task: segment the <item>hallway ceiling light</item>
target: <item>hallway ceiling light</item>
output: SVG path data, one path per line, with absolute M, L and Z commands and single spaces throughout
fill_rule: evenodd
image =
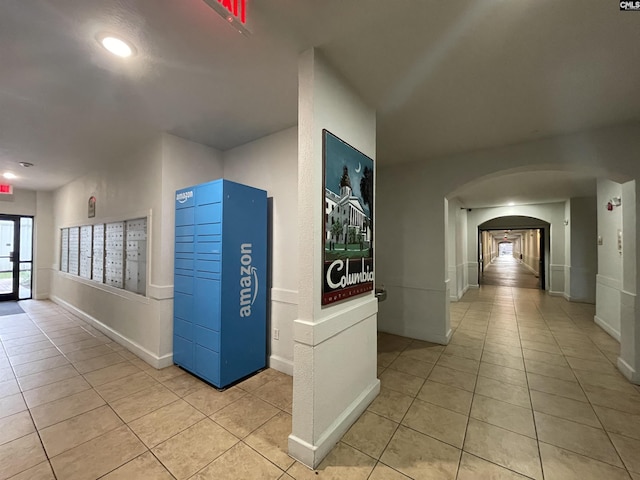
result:
M 510 202 L 509 201 L 508 206 L 513 206 L 516 204 L 514 202 Z
M 123 58 L 128 58 L 136 53 L 135 48 L 128 42 L 112 34 L 104 34 L 104 33 L 97 36 L 97 39 L 102 46 L 108 51 L 114 55 Z
M 9 179 L 14 179 L 18 177 L 14 174 L 10 172 L 5 172 L 3 175 L 4 178 Z

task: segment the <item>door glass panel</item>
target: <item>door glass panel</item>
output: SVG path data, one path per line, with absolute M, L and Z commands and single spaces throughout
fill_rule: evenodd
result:
M 19 299 L 27 299 L 31 298 L 32 294 L 32 265 L 29 261 L 28 263 L 20 263 L 19 280 Z
M 22 262 L 28 262 L 32 261 L 32 256 L 33 222 L 33 218 L 24 217 L 20 217 L 20 251 L 19 260 Z
M 12 260 L 14 245 L 14 220 L 0 220 L 0 294 L 9 294 L 13 293 L 13 264 Z

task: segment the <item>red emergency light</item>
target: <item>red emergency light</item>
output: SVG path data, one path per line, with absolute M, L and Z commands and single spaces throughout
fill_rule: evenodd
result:
M 250 36 L 250 33 L 246 26 L 247 20 L 247 0 L 204 0 L 208 5 L 226 20 L 234 28 L 239 32 L 246 36 Z

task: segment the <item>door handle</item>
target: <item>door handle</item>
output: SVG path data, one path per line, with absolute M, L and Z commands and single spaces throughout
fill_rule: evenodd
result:
M 15 262 L 15 253 L 16 252 L 12 251 L 10 252 L 9 253 L 9 259 L 11 262 Z

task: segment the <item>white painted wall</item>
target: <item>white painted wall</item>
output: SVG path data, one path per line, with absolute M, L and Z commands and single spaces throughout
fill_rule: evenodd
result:
M 620 295 L 621 352 L 618 361 L 618 367 L 624 375 L 636 384 L 640 384 L 640 309 L 638 305 L 637 280 L 640 243 L 640 239 L 637 230 L 640 226 L 638 219 L 640 212 L 640 196 L 637 192 L 638 184 L 637 179 L 622 184 L 622 195 L 623 255 L 622 288 Z
M 315 467 L 375 397 L 379 391 L 379 381 L 376 377 L 377 336 L 376 331 L 377 301 L 372 292 L 322 308 L 321 301 L 323 267 L 322 256 L 324 213 L 323 191 L 322 128 L 326 129 L 375 160 L 376 122 L 375 111 L 363 103 L 347 84 L 320 56 L 318 51 L 311 49 L 301 55 L 299 63 L 298 195 L 298 293 L 299 301 L 298 316 L 294 325 L 294 372 L 293 431 L 289 438 L 289 453 L 308 466 Z M 443 255 L 440 260 L 444 271 L 447 258 Z
M 532 273 L 537 276 L 540 274 L 540 237 L 541 231 L 538 229 L 532 229 L 526 231 L 522 238 L 522 260 L 525 267 Z M 564 293 L 564 284 L 562 290 Z
M 157 280 L 156 264 L 160 254 L 154 239 L 159 239 L 161 232 L 161 142 L 159 137 L 119 161 L 105 166 L 105 170 L 79 178 L 53 192 L 54 235 L 55 241 L 55 270 L 52 278 L 51 299 L 70 309 L 152 364 L 170 362 L 170 352 L 160 350 L 160 336 L 163 328 L 158 319 L 158 300 L 137 295 L 71 275 L 59 271 L 60 229 L 65 227 L 129 219 L 148 216 L 148 251 L 150 256 L 147 263 L 151 274 L 147 276 L 152 284 Z M 92 196 L 96 197 L 96 217 L 89 219 L 87 213 L 87 201 Z M 168 354 L 169 358 L 162 358 Z
M 172 364 L 172 339 L 174 203 L 175 190 L 189 185 L 219 178 L 222 172 L 222 161 L 218 151 L 165 134 L 157 137 L 129 155 L 107 166 L 104 171 L 96 172 L 73 181 L 54 192 L 52 198 L 55 270 L 52 277 L 51 298 L 79 315 L 156 367 L 166 366 Z M 131 219 L 148 216 L 148 273 L 147 296 L 138 295 L 60 272 L 57 265 L 60 239 L 60 228 L 71 226 Z M 87 201 L 91 195 L 97 198 L 95 218 L 87 219 Z
M 381 219 L 377 233 L 376 276 L 378 284 L 384 284 L 388 293 L 387 298 L 379 307 L 378 324 L 380 330 L 408 337 L 446 344 L 451 334 L 448 311 L 450 299 L 448 276 L 448 262 L 445 252 L 447 230 L 443 229 L 445 222 L 445 195 L 431 195 L 430 188 L 438 188 L 432 178 L 434 170 L 424 168 L 418 164 L 406 164 L 398 167 L 379 168 L 377 180 L 377 217 Z M 468 275 L 477 275 L 477 262 L 474 267 L 468 269 Z M 477 255 L 474 249 L 472 256 L 468 256 L 469 261 L 476 261 Z M 477 246 L 477 238 L 473 244 Z
M 175 227 L 175 191 L 187 187 L 223 178 L 223 165 L 222 154 L 215 149 L 165 133 L 161 139 L 162 158 L 161 183 L 162 192 L 161 205 L 163 216 L 160 237 L 160 258 L 164 260 L 156 264 L 154 282 L 164 286 L 173 284 L 174 231 Z
M 467 211 L 457 199 L 453 199 L 448 202 L 448 234 L 447 238 L 448 250 L 448 268 L 450 291 L 450 297 L 452 301 L 458 301 L 468 289 L 468 284 L 466 259 L 467 245 L 466 247 L 467 237 L 466 233 L 467 223 Z
M 298 127 L 293 127 L 231 150 L 224 152 L 224 178 L 266 190 L 270 204 L 271 228 L 271 244 L 270 267 L 271 271 L 270 320 L 271 333 L 270 337 L 270 367 L 293 375 L 293 323 L 298 313 L 298 184 Z M 279 339 L 274 339 L 273 330 L 279 330 Z
M 54 266 L 57 262 L 55 252 L 52 246 L 55 244 L 55 236 L 53 206 L 53 197 L 52 192 L 39 192 L 36 193 L 36 203 L 34 223 L 34 262 L 33 267 L 34 271 L 33 286 L 33 298 L 38 299 L 49 299 L 52 277 L 54 270 Z
M 581 197 L 571 198 L 568 202 L 570 209 L 570 213 L 567 217 L 569 224 L 565 230 L 568 237 L 566 243 L 569 247 L 567 276 L 569 280 L 569 299 L 572 301 L 596 304 L 596 277 L 598 269 L 597 224 L 597 201 L 595 196 L 592 197 Z
M 570 265 L 571 261 L 571 247 L 573 224 L 571 217 L 571 200 L 569 199 L 565 201 L 565 212 L 564 216 L 565 224 L 568 222 L 568 225 L 565 225 L 565 256 L 566 261 L 565 270 L 565 286 L 564 291 L 570 293 L 571 289 L 571 269 Z M 571 300 L 568 296 L 567 299 Z
M 597 236 L 602 238 L 602 245 L 597 246 L 598 270 L 596 284 L 596 310 L 595 321 L 616 339 L 620 340 L 620 329 L 621 301 L 620 294 L 622 290 L 623 272 L 623 262 L 622 251 L 618 247 L 617 231 L 622 231 L 622 208 L 615 208 L 611 211 L 607 210 L 606 206 L 609 200 L 615 196 L 622 197 L 622 185 L 612 181 L 603 179 L 597 182 Z
M 0 195 L 0 213 L 10 215 L 16 215 L 35 216 L 36 212 L 37 192 L 35 191 L 14 188 L 12 195 Z

